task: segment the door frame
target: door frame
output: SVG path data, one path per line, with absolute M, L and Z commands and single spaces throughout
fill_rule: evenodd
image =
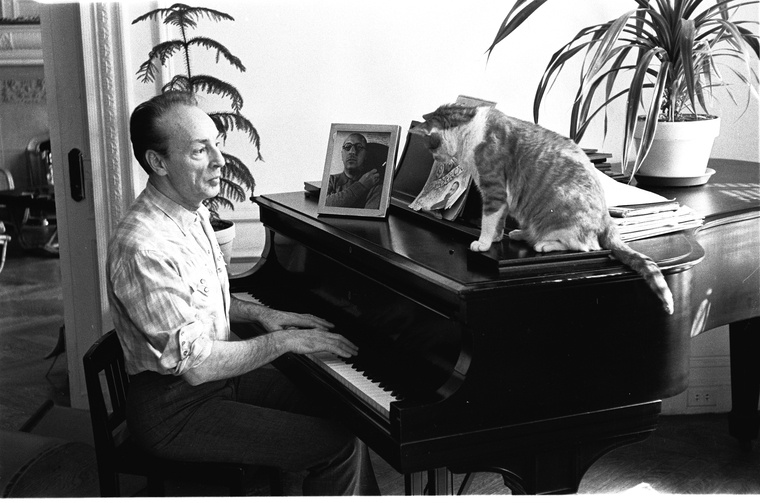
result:
M 70 3 L 40 4 L 40 12 L 52 155 L 60 169 L 54 169 L 54 179 L 60 255 L 65 331 L 71 407 L 88 408 L 82 358 L 93 342 L 112 327 L 105 286 L 105 267 L 108 236 L 136 195 L 128 130 L 130 84 L 134 77 L 126 71 L 125 32 L 120 2 L 108 3 Z M 71 199 L 68 154 L 75 147 L 82 152 L 85 198 L 78 202 Z

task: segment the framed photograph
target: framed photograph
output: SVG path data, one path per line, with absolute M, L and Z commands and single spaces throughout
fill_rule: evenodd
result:
M 392 125 L 332 124 L 329 139 L 320 193 L 318 209 L 319 214 L 337 215 L 385 218 L 389 206 L 395 161 L 400 133 L 400 126 Z

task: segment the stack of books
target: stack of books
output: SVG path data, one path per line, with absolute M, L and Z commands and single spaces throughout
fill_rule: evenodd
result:
M 608 207 L 610 214 L 621 235 L 622 241 L 631 241 L 698 227 L 703 224 L 704 219 L 690 208 L 679 203 L 674 199 L 660 202 L 615 206 Z
M 613 171 L 612 166 L 608 161 L 612 154 L 601 153 L 594 149 L 583 149 L 586 154 L 597 169 L 608 177 L 621 184 L 606 184 L 605 191 L 608 196 L 609 212 L 614 222 L 617 226 L 624 241 L 631 241 L 698 227 L 703 224 L 704 218 L 688 207 L 680 204 L 676 199 L 669 200 L 634 187 L 628 186 L 628 177 L 620 173 Z M 613 201 L 635 201 L 637 204 L 614 204 L 609 202 L 610 196 Z
M 599 152 L 595 149 L 588 149 L 584 148 L 583 150 L 589 158 L 594 166 L 600 171 L 611 178 L 621 182 L 627 183 L 628 177 L 623 174 L 613 171 L 611 163 L 608 161 L 612 154 Z

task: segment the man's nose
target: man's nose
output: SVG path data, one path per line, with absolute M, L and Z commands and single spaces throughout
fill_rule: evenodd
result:
M 217 166 L 221 167 L 225 165 L 225 159 L 223 154 L 221 150 L 216 146 L 212 146 L 211 149 L 212 155 L 211 159 L 213 164 Z

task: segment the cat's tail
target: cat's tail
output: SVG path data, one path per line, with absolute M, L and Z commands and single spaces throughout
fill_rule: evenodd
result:
M 674 303 L 672 294 L 667 284 L 661 271 L 655 262 L 647 256 L 634 250 L 623 241 L 620 236 L 616 227 L 612 223 L 599 237 L 599 242 L 602 247 L 611 251 L 614 257 L 641 275 L 649 286 L 662 302 L 663 309 L 669 314 L 673 314 L 674 310 Z

